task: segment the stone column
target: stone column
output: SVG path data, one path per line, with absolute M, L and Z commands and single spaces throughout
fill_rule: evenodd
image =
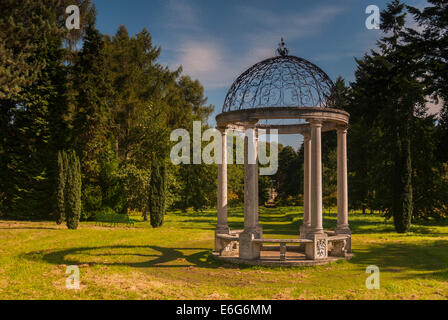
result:
M 311 243 L 307 243 L 305 253 L 307 258 L 312 260 L 325 259 L 328 257 L 328 245 L 327 236 L 324 232 L 322 226 L 322 174 L 321 151 L 321 137 L 322 121 L 311 119 L 310 121 L 311 137 L 311 207 L 311 225 L 308 231 L 307 238 L 308 238 L 314 241 Z
M 311 201 L 310 182 L 311 170 L 311 151 L 310 153 L 311 145 L 311 137 L 309 133 L 303 135 L 304 139 L 303 145 L 304 149 L 304 192 L 303 196 L 304 212 L 304 216 L 303 223 L 300 229 L 300 238 L 306 238 L 307 233 L 311 225 Z
M 347 145 L 346 141 L 347 133 L 347 126 L 338 126 L 337 129 L 337 208 L 338 216 L 337 221 L 336 234 L 346 234 L 350 235 L 351 233 L 348 222 L 348 195 L 347 172 Z M 351 248 L 350 241 L 347 241 L 347 251 L 350 252 Z
M 254 163 L 256 158 L 255 154 L 256 142 L 255 132 L 253 128 L 249 128 L 248 134 L 245 138 L 244 147 L 244 230 L 249 232 L 255 231 L 256 225 L 256 207 L 255 203 L 256 199 L 256 171 L 256 166 Z
M 322 125 L 321 121 L 314 120 L 310 121 L 311 135 L 311 205 L 310 234 L 323 233 L 322 222 L 322 174 L 321 151 L 321 133 Z
M 221 134 L 221 162 L 218 166 L 218 188 L 217 203 L 217 226 L 215 230 L 215 247 L 215 251 L 221 252 L 224 248 L 225 242 L 220 239 L 216 237 L 217 234 L 229 234 L 230 232 L 227 221 L 227 136 L 225 128 L 220 130 Z
M 221 134 L 221 146 L 222 150 L 221 155 L 221 164 L 218 164 L 218 193 L 217 202 L 218 210 L 217 225 L 216 232 L 228 234 L 229 233 L 229 229 L 227 221 L 227 138 L 226 129 L 220 130 Z
M 258 171 L 255 126 L 251 125 L 246 127 L 246 135 L 244 145 L 244 231 L 239 236 L 239 254 L 240 258 L 253 260 L 259 258 L 260 254 L 260 246 L 252 242 L 253 239 L 262 237 L 257 231 L 258 220 L 258 203 L 256 203 L 258 197 L 257 190 Z
M 256 229 L 258 234 L 261 239 L 262 235 L 262 227 L 259 223 L 259 178 L 258 157 L 258 130 L 256 131 L 255 140 L 255 153 L 256 157 L 254 166 L 255 186 L 255 205 L 254 207 L 256 219 Z

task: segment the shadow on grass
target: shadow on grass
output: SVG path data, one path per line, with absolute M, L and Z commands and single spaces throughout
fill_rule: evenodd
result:
M 422 243 L 389 243 L 370 245 L 368 248 L 355 250 L 355 255 L 349 262 L 359 265 L 362 270 L 369 265 L 374 265 L 378 266 L 381 272 L 396 272 L 398 277 L 405 279 L 430 278 L 437 279 L 445 281 L 448 280 L 448 240 L 439 240 L 437 241 L 426 241 Z
M 90 265 L 115 266 L 127 266 L 137 268 L 183 268 L 192 266 L 202 268 L 210 268 L 227 267 L 222 262 L 215 260 L 212 256 L 211 250 L 207 248 L 172 248 L 155 246 L 114 245 L 116 246 L 82 247 L 61 250 L 47 250 L 30 252 L 22 255 L 23 258 L 33 261 L 40 260 L 57 265 L 81 265 L 85 264 Z M 142 261 L 129 261 L 130 257 L 134 257 L 138 260 L 142 258 L 149 258 L 148 260 Z M 126 252 L 119 252 L 123 250 L 132 250 L 132 253 Z M 91 257 L 96 257 L 95 261 L 91 261 Z M 190 254 L 189 251 L 196 251 Z M 120 256 L 125 257 L 120 260 Z
M 299 212 L 298 208 L 278 208 L 268 209 L 260 207 L 259 216 L 260 223 L 263 227 L 263 233 L 267 235 L 282 235 L 295 237 L 299 235 L 299 228 L 303 221 L 303 212 Z M 356 214 L 352 214 L 348 217 L 352 234 L 380 234 L 395 233 L 395 229 L 392 220 L 385 220 L 385 218 L 376 214 L 368 214 L 364 215 Z M 192 219 L 190 214 L 184 214 L 191 219 L 182 220 L 179 226 L 183 229 L 195 229 L 213 231 L 216 226 L 216 215 L 215 213 L 204 216 L 200 215 Z M 414 224 L 411 228 L 411 233 L 418 235 L 423 235 L 426 237 L 439 237 L 448 236 L 448 233 L 442 233 L 434 229 L 438 225 L 434 224 Z M 241 209 L 232 209 L 237 212 L 229 212 L 229 225 L 231 229 L 242 229 L 244 217 Z M 337 222 L 337 213 L 323 213 L 323 228 L 329 230 L 335 230 Z M 189 226 L 182 226 L 182 223 L 189 224 Z
M 61 230 L 61 228 L 59 228 L 53 227 L 55 228 L 49 227 L 27 227 L 23 226 L 25 227 L 0 227 L 0 229 L 7 230 Z

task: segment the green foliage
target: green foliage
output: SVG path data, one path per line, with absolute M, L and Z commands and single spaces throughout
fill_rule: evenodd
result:
M 448 8 L 445 0 L 428 0 L 428 6 L 421 10 L 414 7 L 408 6 L 409 12 L 413 14 L 419 25 L 421 32 L 414 31 L 409 33 L 408 38 L 410 45 L 417 50 L 426 49 L 423 58 L 420 62 L 425 71 L 423 78 L 429 89 L 429 93 L 434 97 L 436 101 L 442 103 L 442 109 L 439 115 L 439 121 L 436 134 L 437 145 L 436 154 L 439 161 L 444 162 L 448 162 L 448 125 L 448 65 L 446 62 L 448 58 L 448 35 L 446 31 L 448 27 Z
M 269 200 L 269 191 L 272 186 L 271 180 L 271 176 L 259 176 L 259 181 L 258 179 L 259 184 L 258 189 L 258 195 L 259 205 L 263 205 L 265 203 Z
M 201 211 L 215 205 L 217 200 L 217 165 L 204 165 L 206 164 L 198 165 L 193 164 L 189 165 L 181 165 L 179 169 L 177 177 L 179 178 L 180 189 L 178 190 L 180 197 L 175 206 L 185 211 L 188 208 L 192 207 L 196 211 Z
M 161 227 L 162 226 L 165 213 L 166 209 L 166 165 L 163 161 L 154 157 L 151 166 L 151 179 L 149 187 L 148 207 L 150 215 L 150 222 L 153 228 Z
M 120 174 L 122 178 L 124 187 L 124 191 L 126 198 L 126 206 L 128 210 L 133 210 L 142 212 L 146 220 L 146 215 L 148 204 L 148 190 L 151 177 L 150 170 L 148 169 L 140 169 L 134 165 L 128 164 L 127 166 L 122 168 Z
M 300 158 L 298 153 L 290 146 L 287 146 L 279 150 L 278 169 L 277 173 L 273 177 L 274 181 L 278 194 L 278 200 L 285 200 L 291 196 L 296 197 L 299 193 L 300 189 L 303 185 L 302 180 L 303 182 L 303 154 Z
M 352 137 L 349 145 L 353 147 L 350 164 L 355 171 L 351 176 L 353 184 L 352 188 L 360 188 L 354 193 L 357 206 L 375 206 L 387 211 L 393 216 L 397 232 L 405 232 L 409 230 L 413 209 L 413 197 L 412 176 L 413 172 L 411 146 L 414 139 L 412 133 L 419 119 L 425 116 L 425 89 L 420 77 L 422 71 L 417 61 L 422 54 L 405 45 L 406 34 L 404 5 L 397 1 L 393 1 L 381 15 L 382 19 L 381 28 L 386 35 L 378 43 L 381 52 L 373 51 L 358 62 L 358 68 L 356 72 L 356 81 L 353 85 L 353 105 L 348 111 L 352 113 L 352 121 L 354 129 L 351 133 Z
M 73 85 L 75 93 L 74 100 L 73 133 L 73 143 L 80 158 L 83 184 L 82 196 L 83 208 L 82 219 L 90 219 L 94 212 L 100 210 L 103 203 L 103 188 L 109 188 L 105 185 L 101 185 L 101 172 L 105 163 L 112 161 L 115 156 L 110 152 L 110 146 L 113 138 L 107 130 L 110 123 L 111 112 L 108 102 L 108 97 L 112 92 L 108 82 L 108 75 L 105 57 L 103 36 L 94 28 L 94 21 L 90 21 L 86 26 L 82 50 L 78 54 L 77 61 L 73 68 L 74 76 Z
M 66 180 L 64 193 L 65 195 L 64 204 L 65 202 L 65 215 L 67 227 L 70 229 L 77 229 L 79 222 L 81 214 L 81 200 L 82 190 L 81 171 L 79 159 L 76 154 L 73 150 L 67 153 Z
M 89 219 L 104 207 L 109 207 L 119 214 L 136 209 L 146 214 L 148 205 L 151 155 L 156 154 L 163 163 L 169 154 L 169 132 L 174 128 L 190 126 L 193 120 L 206 120 L 214 107 L 206 105 L 203 88 L 199 82 L 181 74 L 181 69 L 171 71 L 157 62 L 161 49 L 153 45 L 150 33 L 145 29 L 132 37 L 122 25 L 114 37 L 104 36 L 95 29 L 95 9 L 89 0 L 81 0 L 17 1 L 6 0 L 1 2 L 0 37 L 0 214 L 13 218 L 27 219 L 47 218 L 54 214 L 57 221 L 62 222 L 64 215 L 62 208 L 67 206 L 67 186 L 62 182 L 71 169 L 65 167 L 57 150 L 75 150 L 80 159 L 82 178 L 82 219 Z M 164 196 L 165 206 L 174 202 L 175 186 L 186 185 L 176 174 L 178 168 L 163 166 Z M 79 5 L 81 13 L 81 29 L 68 32 L 65 26 L 67 4 Z M 216 191 L 211 192 L 210 183 L 203 189 L 199 180 L 193 194 L 203 195 L 202 190 L 209 189 L 202 197 L 193 197 L 196 209 L 216 203 Z M 195 170 L 203 171 L 211 182 L 216 174 L 213 168 L 198 166 Z M 76 46 L 82 39 L 82 49 L 77 51 Z
M 126 205 L 126 199 L 124 187 L 121 174 L 120 176 L 118 161 L 112 161 L 108 162 L 105 162 L 101 164 L 100 180 L 102 204 L 102 207 L 107 207 L 112 208 L 115 212 L 120 213 L 126 213 L 127 210 Z
M 0 100 L 1 108 L 3 114 L 1 127 L 2 133 L 2 170 L 0 174 L 4 190 L 6 190 L 3 201 L 4 209 L 8 216 L 21 219 L 38 218 L 49 218 L 56 206 L 56 185 L 58 169 L 57 158 L 57 150 L 63 149 L 67 133 L 64 119 L 60 116 L 67 105 L 64 98 L 65 90 L 64 71 L 60 64 L 63 57 L 60 47 L 61 43 L 59 39 L 37 39 L 46 45 L 35 58 L 41 60 L 43 65 L 39 79 L 21 91 L 19 95 L 15 95 L 13 100 Z
M 59 173 L 58 171 L 57 190 L 57 213 L 56 211 L 57 217 L 56 221 L 58 225 L 59 224 L 63 223 L 65 219 L 65 193 L 67 176 L 67 166 L 68 166 L 66 154 L 64 151 L 58 151 L 58 167 Z
M 58 17 L 56 13 L 57 5 L 56 1 L 26 0 L 20 2 L 12 0 L 3 0 L 0 4 L 0 46 L 0 99 L 14 99 L 18 94 L 38 80 L 41 75 L 46 65 L 42 55 L 40 55 L 41 50 L 45 48 L 45 43 L 40 40 L 47 39 L 54 39 L 62 36 L 63 32 L 58 23 Z
M 82 187 L 82 209 L 81 220 L 90 220 L 95 217 L 95 212 L 102 209 L 103 201 L 102 194 L 103 196 L 103 191 L 100 185 L 92 184 L 86 184 L 85 186 L 83 182 Z
M 70 134 L 67 121 L 68 117 L 68 68 L 64 63 L 67 51 L 61 45 L 68 35 L 65 26 L 65 9 L 68 1 L 49 0 L 45 1 L 24 1 L 20 2 L 5 0 L 0 4 L 2 15 L 0 19 L 0 97 L 0 136 L 2 137 L 0 149 L 0 189 L 0 205 L 6 216 L 18 219 L 35 219 L 50 218 L 53 212 L 57 215 L 57 185 L 59 169 L 57 152 L 66 148 Z M 90 7 L 89 1 L 70 1 L 70 4 L 79 4 L 82 9 Z

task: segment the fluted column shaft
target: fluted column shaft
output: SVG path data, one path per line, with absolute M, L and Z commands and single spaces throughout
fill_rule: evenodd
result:
M 258 181 L 257 148 L 255 130 L 252 126 L 246 130 L 246 134 L 244 146 L 244 232 L 256 232 L 258 216 Z
M 337 194 L 337 209 L 338 213 L 337 226 L 336 231 L 340 233 L 347 233 L 347 230 L 349 230 L 348 217 L 348 194 L 347 171 L 347 145 L 346 141 L 347 137 L 347 128 L 342 126 L 337 128 Z
M 321 150 L 321 135 L 322 123 L 317 120 L 310 121 L 311 137 L 311 222 L 310 233 L 313 234 L 319 233 L 323 233 L 322 222 L 322 173 Z
M 221 155 L 221 162 L 218 166 L 218 191 L 217 204 L 218 208 L 217 227 L 217 231 L 224 233 L 228 233 L 229 229 L 227 219 L 227 138 L 227 134 L 224 128 L 221 132 L 221 139 L 222 137 L 221 146 L 222 150 Z
M 303 144 L 304 148 L 304 202 L 304 224 L 306 228 L 309 228 L 311 224 L 311 198 L 310 185 L 311 179 L 310 181 L 311 171 L 311 138 L 309 134 L 304 135 L 304 140 Z

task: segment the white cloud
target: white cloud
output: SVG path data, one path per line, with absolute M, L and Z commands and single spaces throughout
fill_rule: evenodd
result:
M 212 45 L 207 45 L 202 43 L 192 42 L 186 42 L 179 52 L 180 52 L 180 62 L 185 68 L 186 73 L 195 75 L 200 76 L 212 72 L 216 72 L 220 58 L 220 53 L 218 48 Z
M 245 31 L 235 35 L 234 40 L 240 45 L 231 47 L 220 41 L 205 28 L 201 27 L 200 8 L 191 3 L 172 1 L 168 3 L 167 27 L 175 31 L 179 39 L 176 48 L 169 48 L 174 54 L 168 65 L 175 67 L 179 65 L 183 66 L 184 73 L 194 78 L 199 79 L 206 89 L 224 88 L 230 86 L 237 76 L 256 62 L 274 55 L 276 46 L 283 35 L 287 42 L 319 33 L 324 25 L 330 22 L 332 18 L 345 10 L 339 6 L 325 6 L 304 12 L 292 14 L 278 14 L 257 8 L 244 6 L 236 8 L 235 15 L 235 21 L 247 23 L 248 27 Z M 254 29 L 258 31 L 249 31 Z
M 176 58 L 172 63 L 173 66 L 177 66 L 182 65 L 184 74 L 188 75 L 195 79 L 199 79 L 204 86 L 208 89 L 224 88 L 228 88 L 239 74 L 252 65 L 257 61 L 273 55 L 273 50 L 266 50 L 262 48 L 256 48 L 248 51 L 244 56 L 240 56 L 236 59 L 229 49 L 216 42 L 210 41 L 201 42 L 194 40 L 185 40 L 176 51 Z
M 177 53 L 177 58 L 173 65 L 182 65 L 184 73 L 195 79 L 199 79 L 207 88 L 216 88 L 226 86 L 228 83 L 231 71 L 230 72 L 229 63 L 224 62 L 223 49 L 219 45 L 211 43 L 204 43 L 191 40 L 193 41 L 184 41 Z
M 279 41 L 279 37 L 282 36 L 288 41 L 292 41 L 318 34 L 322 31 L 322 28 L 338 15 L 347 10 L 339 5 L 325 5 L 305 12 L 295 13 L 274 13 L 270 11 L 252 7 L 241 7 L 237 10 L 242 12 L 244 16 L 248 21 L 248 25 L 255 25 L 260 27 L 254 32 L 245 34 L 246 39 L 252 44 L 264 43 L 270 45 Z

